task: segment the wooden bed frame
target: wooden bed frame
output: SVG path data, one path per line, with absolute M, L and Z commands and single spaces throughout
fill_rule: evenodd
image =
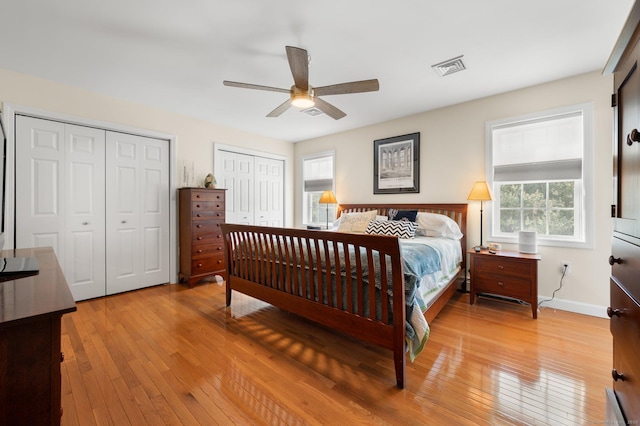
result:
M 393 351 L 397 388 L 404 388 L 406 366 L 405 355 L 405 321 L 393 321 L 393 318 L 405 318 L 406 311 L 403 274 L 399 243 L 396 237 L 311 230 L 268 227 L 232 224 L 222 224 L 227 271 L 226 290 L 226 305 L 230 306 L 233 289 L 330 328 Z M 379 215 L 386 215 L 389 208 L 414 210 L 443 214 L 455 220 L 465 235 L 467 204 L 343 204 L 338 206 L 338 217 L 343 213 L 377 210 Z M 466 236 L 462 236 L 461 243 L 463 258 L 460 272 L 439 293 L 424 313 L 426 321 L 432 321 L 460 286 L 466 282 Z M 346 275 L 342 286 L 331 284 L 332 273 L 324 273 L 324 265 L 330 265 L 356 272 Z M 392 287 L 392 302 L 386 291 L 376 291 L 376 286 L 368 286 L 366 270 L 381 269 L 379 288 Z M 346 252 L 349 246 L 363 252 L 362 259 L 354 256 L 355 262 L 349 260 L 349 256 L 339 259 L 338 252 Z M 391 283 L 387 282 L 387 276 L 391 276 Z

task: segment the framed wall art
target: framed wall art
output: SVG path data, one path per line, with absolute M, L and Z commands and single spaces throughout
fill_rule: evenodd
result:
M 374 143 L 374 194 L 419 193 L 419 156 L 420 132 L 373 141 Z

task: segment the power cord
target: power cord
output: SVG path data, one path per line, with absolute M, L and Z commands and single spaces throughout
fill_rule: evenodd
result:
M 563 267 L 562 275 L 560 279 L 560 284 L 558 288 L 552 293 L 552 297 L 550 299 L 542 300 L 538 303 L 538 307 L 540 307 L 542 303 L 549 302 L 550 302 L 555 298 L 555 294 L 560 290 L 562 289 L 563 284 L 563 280 L 567 272 L 568 266 L 565 264 Z

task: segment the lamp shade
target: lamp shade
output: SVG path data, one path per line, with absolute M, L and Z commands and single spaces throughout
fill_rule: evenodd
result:
M 335 204 L 338 202 L 337 201 L 334 194 L 331 190 L 328 190 L 323 192 L 319 201 L 319 203 L 326 204 Z
M 486 181 L 477 181 L 474 185 L 468 197 L 468 200 L 487 201 L 492 200 L 491 194 L 488 187 Z

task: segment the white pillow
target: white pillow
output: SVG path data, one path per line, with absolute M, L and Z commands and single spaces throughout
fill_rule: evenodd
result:
M 396 236 L 402 239 L 409 239 L 414 238 L 418 225 L 417 223 L 404 220 L 395 220 L 379 221 L 375 220 L 370 222 L 366 230 L 366 234 L 374 234 Z
M 440 214 L 423 212 L 419 212 L 416 221 L 418 224 L 418 230 L 415 232 L 419 235 L 423 235 L 433 237 L 440 237 L 459 240 L 463 235 L 458 225 L 454 220 L 447 216 Z
M 341 215 L 338 230 L 339 232 L 360 233 L 360 234 L 365 233 L 369 222 L 376 219 L 377 214 L 377 210 L 370 210 L 372 211 L 362 212 L 345 213 Z

